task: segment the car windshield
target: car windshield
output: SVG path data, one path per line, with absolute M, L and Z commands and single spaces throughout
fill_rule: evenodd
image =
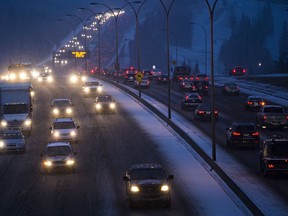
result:
M 101 84 L 98 82 L 87 82 L 86 81 L 85 86 L 98 86 Z
M 249 101 L 253 101 L 258 102 L 263 101 L 263 99 L 258 97 L 253 97 L 249 98 Z
M 101 96 L 97 98 L 97 102 L 109 102 L 113 100 L 111 96 L 107 95 L 103 96 Z
M 288 142 L 286 141 L 282 141 L 284 142 L 276 142 L 275 144 L 271 145 L 270 146 L 270 154 L 274 156 L 287 156 L 288 154 Z
M 55 122 L 54 125 L 54 129 L 71 129 L 75 128 L 75 126 L 74 122 Z
M 166 177 L 165 172 L 161 169 L 136 169 L 138 170 L 133 170 L 130 174 L 130 178 L 133 180 L 153 179 L 164 179 Z
M 243 132 L 255 131 L 255 127 L 253 126 L 237 126 L 236 129 L 236 131 Z
M 22 134 L 18 132 L 14 132 L 16 133 L 3 133 L 1 136 L 2 139 L 22 139 Z
M 54 101 L 53 105 L 56 107 L 66 107 L 71 105 L 69 100 L 60 100 L 58 101 Z
M 4 105 L 3 110 L 3 114 L 18 114 L 29 113 L 28 108 L 26 104 L 11 104 L 7 105 Z
M 71 150 L 69 146 L 50 146 L 52 147 L 47 147 L 47 148 L 46 152 L 47 156 L 53 157 L 54 156 L 67 156 L 71 154 Z

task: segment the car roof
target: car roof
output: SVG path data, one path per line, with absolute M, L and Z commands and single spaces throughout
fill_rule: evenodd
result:
M 67 146 L 71 148 L 71 146 L 69 142 L 62 142 L 56 141 L 58 142 L 49 142 L 47 145 L 47 147 L 54 147 L 63 146 Z
M 64 101 L 69 101 L 69 102 L 71 101 L 67 98 L 56 98 L 58 99 L 53 99 L 53 102 Z
M 54 121 L 54 123 L 57 122 L 73 122 L 75 121 L 71 118 L 67 117 L 63 118 L 58 118 L 54 119 L 53 123 Z
M 164 168 L 159 164 L 153 163 L 145 163 L 143 164 L 135 164 L 130 166 L 129 170 L 138 169 L 160 169 Z

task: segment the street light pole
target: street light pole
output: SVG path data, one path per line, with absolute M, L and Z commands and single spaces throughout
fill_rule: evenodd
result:
M 215 99 L 214 80 L 214 45 L 213 18 L 215 8 L 218 0 L 215 0 L 211 8 L 211 6 L 208 0 L 205 0 L 209 10 L 210 18 L 210 37 L 211 55 L 211 97 L 212 115 L 212 160 L 216 161 L 216 148 L 215 129 L 215 118 L 214 114 L 215 110 Z
M 204 32 L 204 33 L 205 39 L 204 37 L 205 41 L 205 74 L 207 74 L 207 34 L 206 30 L 202 24 L 196 22 L 192 22 L 189 24 L 193 24 L 191 25 L 195 24 L 200 26 Z
M 160 0 L 160 2 L 162 5 L 166 15 L 166 27 L 167 33 L 166 31 L 167 45 L 167 63 L 168 81 L 168 119 L 171 119 L 171 85 L 170 68 L 170 49 L 169 32 L 169 17 L 170 11 L 172 6 L 175 1 L 176 0 L 172 0 L 172 1 L 168 7 L 166 7 L 163 1 L 164 0 Z
M 76 50 L 76 42 L 75 29 L 76 29 L 74 25 L 73 26 L 72 22 L 69 21 L 64 19 L 59 19 L 56 21 L 64 21 L 68 23 L 68 24 L 72 26 L 73 30 L 73 34 L 74 48 L 74 53 Z M 74 56 L 74 70 L 76 73 L 76 56 Z

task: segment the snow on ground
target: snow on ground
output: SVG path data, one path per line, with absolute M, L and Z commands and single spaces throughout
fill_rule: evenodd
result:
M 196 206 L 198 212 L 202 215 L 250 215 L 250 212 L 217 175 L 214 171 L 210 171 L 210 167 L 200 158 L 188 144 L 184 141 L 168 126 L 144 106 L 138 103 L 136 99 L 130 97 L 106 83 L 104 86 L 111 86 L 104 90 L 114 96 L 117 101 L 121 104 L 126 104 L 122 107 L 130 112 L 137 122 L 154 140 L 172 172 L 176 177 L 177 185 L 181 185 L 186 194 L 187 199 Z M 288 207 L 286 201 L 283 201 L 279 195 L 272 191 L 264 184 L 265 180 L 259 183 L 259 178 L 252 177 L 246 167 L 245 167 L 225 152 L 221 145 L 217 145 L 217 162 L 229 175 L 256 204 L 266 215 L 287 215 Z M 178 125 L 183 130 L 209 155 L 211 155 L 211 139 L 204 134 L 188 120 L 172 110 L 172 121 Z M 261 86 L 257 84 L 257 91 L 251 90 L 252 86 L 256 87 L 255 83 L 250 82 L 249 86 L 246 81 L 240 90 L 248 94 L 263 94 L 269 100 L 285 105 L 288 101 L 287 90 L 280 93 L 274 90 L 270 88 L 270 94 L 269 96 L 264 93 L 259 93 Z M 146 100 L 163 113 L 167 114 L 167 107 L 148 96 L 142 93 L 142 98 Z M 131 90 L 137 94 L 137 90 L 131 88 Z M 221 80 L 215 83 L 221 85 Z M 247 84 L 249 89 L 244 89 Z M 265 84 L 262 91 L 265 92 Z M 263 194 L 269 194 L 269 196 L 263 196 Z M 151 131 L 151 125 L 153 125 L 153 129 Z

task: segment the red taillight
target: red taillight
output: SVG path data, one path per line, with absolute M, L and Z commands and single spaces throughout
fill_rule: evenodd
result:
M 205 80 L 209 80 L 208 76 L 207 78 L 206 76 Z
M 232 135 L 235 136 L 240 136 L 242 134 L 238 132 L 233 132 Z
M 196 77 L 196 80 L 200 80 L 200 78 L 198 77 Z
M 184 98 L 187 100 L 190 98 L 187 96 Z
M 236 73 L 236 71 L 237 70 L 233 69 L 233 73 Z
M 218 114 L 218 111 L 214 111 L 214 114 Z
M 247 103 L 248 105 L 252 105 L 252 102 L 248 101 Z
M 243 69 L 243 73 L 247 72 L 245 71 L 247 70 Z
M 208 89 L 208 86 L 204 86 L 204 88 Z
M 265 115 L 261 118 L 266 119 L 267 119 L 267 115 L 266 117 Z
M 128 76 L 125 76 L 125 78 L 128 78 Z
M 198 110 L 199 115 L 200 114 L 204 114 L 204 111 L 200 110 Z
M 274 164 L 269 164 L 266 166 L 270 169 L 271 169 L 275 168 Z
M 259 132 L 255 132 L 251 134 L 253 135 L 251 136 L 259 136 Z
M 200 95 L 199 96 L 198 98 L 201 100 L 202 99 Z
M 286 119 L 288 122 L 288 116 L 287 114 Z

